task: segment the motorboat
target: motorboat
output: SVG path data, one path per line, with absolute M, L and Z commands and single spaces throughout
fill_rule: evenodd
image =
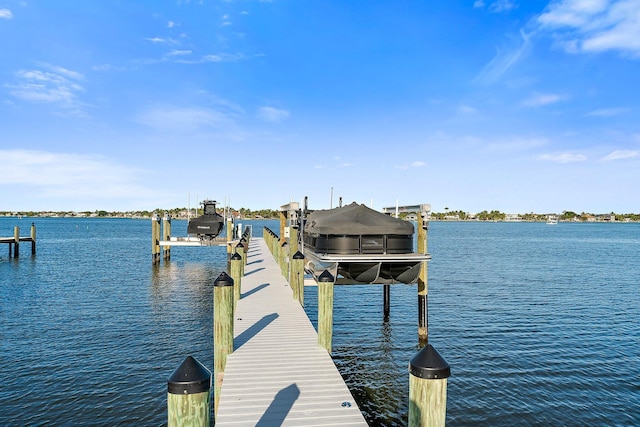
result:
M 381 284 L 402 283 L 415 283 L 419 274 L 422 262 L 430 258 L 429 254 L 418 254 L 413 252 L 413 241 L 414 227 L 411 222 L 395 218 L 354 202 L 349 205 L 333 209 L 312 211 L 304 220 L 302 238 L 307 271 L 318 277 L 326 269 L 335 278 L 344 283 L 377 283 Z
M 203 210 L 203 214 L 195 218 L 189 220 L 187 230 L 188 235 L 195 235 L 202 240 L 211 240 L 218 236 L 224 225 L 224 217 L 216 212 L 216 201 L 209 200 L 205 200 L 201 202 Z

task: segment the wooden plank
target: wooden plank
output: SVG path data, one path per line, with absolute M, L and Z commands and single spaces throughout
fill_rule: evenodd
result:
M 248 254 L 248 262 L 242 282 L 242 297 L 238 303 L 234 323 L 235 351 L 228 356 L 215 423 L 217 427 L 258 425 L 263 426 L 367 426 L 366 422 L 353 397 L 328 353 L 317 345 L 317 333 L 300 304 L 293 297 L 292 291 L 262 238 L 251 238 Z

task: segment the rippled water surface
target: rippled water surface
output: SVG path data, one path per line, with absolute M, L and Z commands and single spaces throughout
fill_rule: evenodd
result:
M 429 332 L 430 342 L 451 365 L 452 375 L 448 381 L 447 424 L 453 426 L 640 425 L 640 224 L 617 224 L 435 223 L 429 229 Z M 212 281 L 226 268 L 226 251 L 223 247 L 173 249 L 171 262 L 152 268 L 149 220 L 0 218 L 0 236 L 13 235 L 13 225 L 20 225 L 24 235 L 35 221 L 38 235 L 37 257 L 31 258 L 29 243 L 22 243 L 20 259 L 9 259 L 7 245 L 0 247 L 0 425 L 166 425 L 166 379 L 188 354 L 212 368 Z M 391 319 L 382 320 L 382 286 L 338 286 L 335 293 L 333 357 L 372 426 L 407 425 L 408 363 L 417 351 L 417 291 L 415 285 L 394 285 L 391 290 Z M 316 318 L 316 288 L 308 287 L 305 293 L 306 310 L 313 322 Z M 277 221 L 252 221 L 254 235 L 260 236 L 264 224 L 277 231 Z M 186 221 L 173 221 L 173 234 L 185 235 Z

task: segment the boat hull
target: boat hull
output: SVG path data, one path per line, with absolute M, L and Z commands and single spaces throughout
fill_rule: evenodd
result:
M 187 233 L 208 238 L 213 238 L 217 236 L 223 228 L 224 221 L 221 215 L 204 215 L 188 221 Z

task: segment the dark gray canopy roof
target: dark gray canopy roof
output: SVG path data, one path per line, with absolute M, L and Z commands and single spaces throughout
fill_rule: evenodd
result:
M 406 235 L 413 234 L 414 228 L 412 223 L 403 220 L 397 219 L 354 202 L 351 204 L 343 207 L 326 210 L 321 210 L 315 211 L 308 215 L 307 221 L 305 227 L 305 232 L 312 234 L 355 235 L 370 235 L 393 234 Z

